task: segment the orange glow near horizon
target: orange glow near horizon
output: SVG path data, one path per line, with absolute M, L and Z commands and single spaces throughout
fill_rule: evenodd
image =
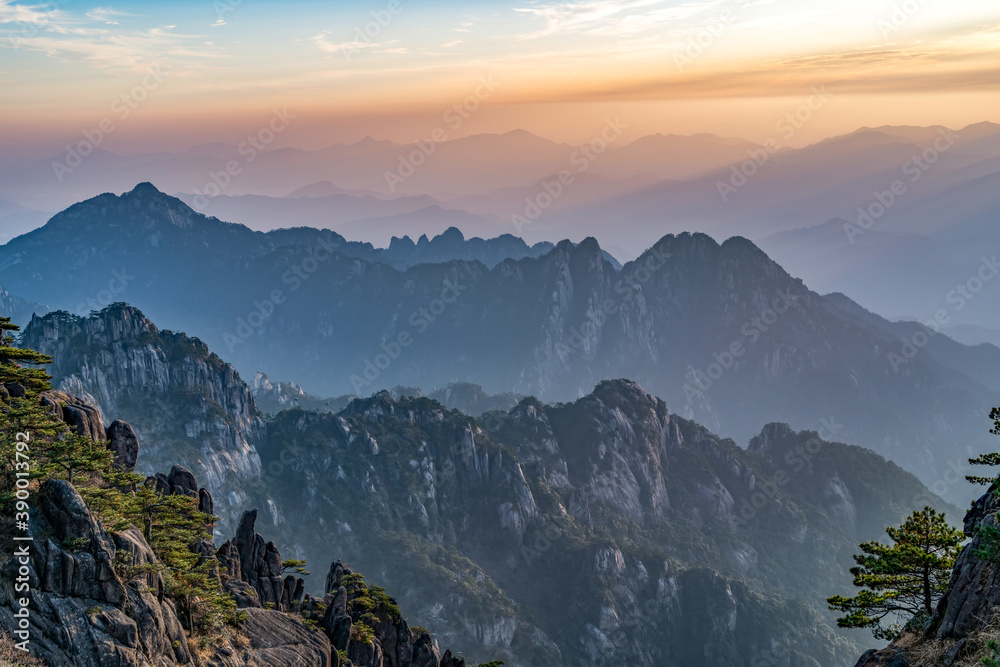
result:
M 299 119 L 279 143 L 306 148 L 359 140 L 366 136 L 403 142 L 429 136 L 447 110 L 475 93 L 483 78 L 499 84 L 449 137 L 523 129 L 560 142 L 582 143 L 608 115 L 630 123 L 634 134 L 707 132 L 759 140 L 767 137 L 776 122 L 820 86 L 832 100 L 790 143 L 797 146 L 865 125 L 908 124 L 962 126 L 983 120 L 1000 121 L 1000 66 L 995 57 L 1000 45 L 1000 9 L 959 1 L 945 9 L 924 3 L 913 15 L 893 15 L 893 4 L 882 7 L 851 0 L 836 7 L 789 1 L 680 3 L 643 0 L 615 4 L 597 0 L 576 3 L 538 2 L 511 6 L 403 8 L 369 43 L 352 42 L 346 29 L 304 27 L 288 16 L 275 20 L 272 6 L 246 7 L 207 28 L 202 15 L 183 9 L 125 9 L 104 27 L 90 26 L 73 5 L 33 20 L 50 27 L 29 38 L 17 37 L 15 14 L 29 5 L 0 0 L 0 38 L 7 34 L 7 49 L 0 49 L 5 100 L 0 110 L 1 145 L 8 153 L 34 146 L 50 152 L 113 113 L 114 101 L 136 89 L 155 66 L 164 78 L 118 125 L 103 147 L 120 153 L 183 149 L 200 143 L 233 141 L 266 120 L 272 108 L 286 108 Z M 307 2 L 294 4 L 316 25 L 366 25 L 364 12 L 330 9 Z

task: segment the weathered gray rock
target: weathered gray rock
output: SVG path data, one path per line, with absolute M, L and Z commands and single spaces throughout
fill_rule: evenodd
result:
M 91 513 L 76 490 L 67 481 L 50 479 L 43 484 L 38 494 L 39 512 L 31 514 L 30 527 L 35 536 L 50 535 L 45 539 L 35 539 L 31 555 L 32 585 L 31 646 L 34 653 L 49 664 L 64 667 L 104 667 L 193 666 L 185 635 L 171 603 L 161 599 L 162 581 L 158 573 L 148 573 L 124 585 L 112 565 L 121 551 L 122 564 L 139 565 L 156 562 L 156 557 L 137 529 L 131 529 L 110 537 Z M 0 626 L 9 632 L 15 630 L 13 600 L 0 588 Z M 5 577 L 13 559 L 3 565 Z
M 1000 565 L 976 557 L 974 553 L 984 545 L 982 539 L 977 533 L 980 526 L 997 526 L 996 512 L 1000 509 L 1000 500 L 991 491 L 977 500 L 965 517 L 965 533 L 972 538 L 957 558 L 948 588 L 941 600 L 928 627 L 928 632 L 940 639 L 948 638 L 961 639 L 986 626 L 991 622 L 1000 603 Z
M 270 605 L 279 610 L 289 610 L 303 598 L 305 583 L 301 578 L 289 577 L 283 578 L 281 572 L 282 558 L 274 542 L 264 542 L 263 537 L 255 532 L 254 527 L 258 510 L 243 511 L 234 539 L 220 547 L 222 561 L 226 564 L 231 577 L 237 572 L 236 566 L 228 567 L 238 558 L 238 577 L 253 588 L 261 605 Z
M 116 419 L 108 428 L 106 434 L 109 449 L 114 453 L 114 463 L 117 467 L 130 472 L 134 470 L 140 449 L 138 439 L 132 426 L 126 422 Z
M 79 435 L 87 436 L 100 443 L 106 439 L 106 431 L 103 425 L 100 412 L 97 408 L 80 398 L 61 391 L 47 391 L 42 394 L 41 399 L 43 404 L 49 407 L 52 412 L 69 426 Z
M 958 659 L 962 657 L 974 654 L 978 648 L 978 643 L 965 638 L 960 640 L 945 650 L 943 657 L 943 667 L 953 667 Z
M 440 663 L 440 667 L 465 667 L 465 660 L 462 658 L 454 657 L 449 649 L 445 653 L 442 657 Z
M 212 355 L 204 343 L 180 333 L 159 330 L 135 308 L 116 304 L 91 317 L 37 318 L 25 329 L 26 345 L 54 356 L 54 362 L 49 368 L 55 386 L 93 401 L 104 413 L 128 421 L 142 442 L 143 454 L 138 463 L 139 471 L 147 475 L 176 463 L 189 468 L 204 486 L 212 490 L 222 519 L 219 530 L 229 536 L 240 511 L 252 503 L 245 484 L 260 477 L 260 458 L 254 446 L 265 426 L 248 388 L 233 368 Z M 220 408 L 226 418 L 219 418 Z
M 297 665 L 313 667 L 337 667 L 336 658 L 331 655 L 331 645 L 324 634 L 307 628 L 302 622 L 291 616 L 277 611 L 253 608 L 245 610 L 248 618 L 240 624 L 240 631 L 250 641 L 249 656 L 244 657 L 245 662 L 239 664 L 267 667 L 283 667 Z
M 347 650 L 348 656 L 353 664 L 359 667 L 383 667 L 383 657 L 380 645 L 376 642 L 362 642 L 353 640 L 349 642 Z
M 432 637 L 426 633 L 421 633 L 415 640 L 413 646 L 413 655 L 411 667 L 438 667 L 441 659 L 439 651 Z
M 174 465 L 171 469 L 167 477 L 167 481 L 170 486 L 171 493 L 177 495 L 183 495 L 198 498 L 198 484 L 193 472 L 182 466 Z
M 854 667 L 910 667 L 910 663 L 902 649 L 895 647 L 891 647 L 886 649 L 880 650 L 873 649 L 865 652 Z
M 214 501 L 212 496 L 208 490 L 204 488 L 198 490 L 199 507 L 199 511 L 209 515 L 214 516 Z
M 159 472 L 154 475 L 146 478 L 144 485 L 152 487 L 155 491 L 157 493 L 161 495 L 171 495 L 171 489 L 170 484 L 165 474 Z

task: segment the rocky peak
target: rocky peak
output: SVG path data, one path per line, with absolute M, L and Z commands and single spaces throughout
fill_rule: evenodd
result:
M 8 581 L 26 572 L 31 588 L 31 652 L 47 664 L 71 667 L 143 667 L 153 664 L 162 667 L 296 665 L 337 667 L 346 653 L 354 667 L 465 667 L 464 659 L 446 651 L 442 657 L 433 638 L 422 630 L 411 631 L 396 602 L 379 587 L 369 587 L 358 574 L 337 560 L 330 566 L 325 595 L 315 599 L 306 593 L 302 577 L 283 576 L 284 562 L 277 546 L 255 532 L 256 510 L 243 512 L 234 538 L 217 549 L 206 539 L 189 546 L 202 563 L 211 560 L 210 576 L 217 578 L 242 611 L 210 646 L 190 644 L 183 617 L 166 591 L 159 558 L 136 526 L 110 534 L 73 485 L 64 480 L 47 479 L 36 492 L 27 530 L 35 537 L 27 564 L 15 556 L 0 562 L 0 572 Z M 162 495 L 182 495 L 198 499 L 200 511 L 212 514 L 212 499 L 190 470 L 175 464 L 168 473 L 148 477 L 144 484 Z M 16 603 L 9 588 L 0 587 L 0 630 L 15 636 L 20 627 L 15 612 Z M 126 422 L 114 421 L 116 434 L 105 438 L 112 450 L 121 439 L 135 440 L 131 427 Z M 69 397 L 68 404 L 81 404 L 80 399 Z
M 49 370 L 57 386 L 65 392 L 59 402 L 71 414 L 85 409 L 64 399 L 68 394 L 82 395 L 99 408 L 99 415 L 121 415 L 133 427 L 134 435 L 146 444 L 135 464 L 140 472 L 149 475 L 178 463 L 206 481 L 223 515 L 230 517 L 251 501 L 244 486 L 260 476 L 260 460 L 254 444 L 264 433 L 264 423 L 251 392 L 234 368 L 214 355 L 202 341 L 186 335 L 158 329 L 138 309 L 122 304 L 115 304 L 89 317 L 78 317 L 62 312 L 33 319 L 22 335 L 23 344 L 56 357 Z M 224 519 L 219 529 L 228 530 L 231 519 Z M 69 422 L 83 425 L 83 419 L 67 418 Z
M 780 423 L 771 423 L 764 426 L 759 434 L 750 440 L 747 450 L 768 459 L 773 459 L 776 445 L 795 435 L 795 433 L 788 424 Z

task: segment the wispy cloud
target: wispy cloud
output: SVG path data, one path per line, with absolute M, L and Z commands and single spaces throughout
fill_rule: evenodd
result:
M 0 46 L 12 49 L 22 49 L 44 53 L 54 59 L 81 63 L 113 73 L 143 71 L 154 65 L 161 65 L 170 60 L 213 58 L 221 57 L 217 51 L 198 43 L 201 38 L 195 35 L 186 35 L 173 32 L 176 26 L 160 26 L 143 29 L 123 29 L 115 19 L 132 15 L 106 7 L 93 8 L 84 14 L 71 14 L 61 9 L 51 9 L 52 5 L 26 5 L 14 4 L 8 0 L 0 0 L 0 38 Z
M 109 7 L 98 7 L 87 12 L 86 17 L 92 20 L 102 22 L 109 25 L 119 25 L 118 18 L 129 17 L 134 15 L 119 11 Z
M 310 39 L 316 43 L 317 48 L 326 53 L 353 52 L 359 50 L 383 46 L 376 43 L 359 41 L 333 42 L 329 40 L 330 31 L 324 31 L 310 38 Z
M 63 15 L 60 9 L 51 9 L 51 4 L 28 5 L 15 4 L 9 0 L 0 0 L 0 24 L 15 23 L 42 25 Z
M 649 13 L 635 14 L 637 10 L 666 4 L 666 0 L 627 0 L 623 2 L 617 2 L 613 0 L 579 0 L 570 2 L 551 2 L 534 4 L 530 6 L 514 8 L 514 12 L 544 20 L 545 26 L 519 37 L 519 39 L 533 39 L 561 33 L 583 31 L 597 28 L 612 31 L 623 23 L 639 24 Z M 677 8 L 662 8 L 662 12 L 671 12 L 690 13 L 696 7 L 715 3 L 696 3 Z
M 848 94 L 920 93 L 945 90 L 976 90 L 995 89 L 1000 83 L 1000 67 L 990 49 L 953 47 L 940 44 L 917 44 L 906 48 L 876 47 L 793 57 L 743 65 L 738 71 L 731 68 L 709 71 L 697 76 L 673 75 L 638 77 L 630 81 L 578 89 L 562 96 L 561 100 L 592 101 L 672 99 L 738 98 L 795 95 L 823 82 L 833 93 Z M 985 47 L 995 43 L 996 34 L 978 34 L 971 41 Z
M 630 37 L 642 33 L 668 34 L 674 36 L 683 35 L 703 29 L 705 25 L 718 20 L 723 11 L 732 14 L 734 24 L 749 24 L 756 8 L 775 3 L 779 0 L 696 0 L 679 4 L 674 0 L 627 0 L 620 2 L 609 0 L 574 0 L 567 2 L 539 2 L 513 9 L 517 13 L 544 21 L 544 26 L 517 37 L 521 41 L 559 34 L 574 33 L 612 37 Z M 804 21 L 803 14 L 788 13 L 775 16 L 776 25 Z
M 467 17 L 459 24 L 460 25 L 452 30 L 459 32 L 466 33 L 471 32 L 476 23 L 478 23 L 480 19 L 475 17 Z

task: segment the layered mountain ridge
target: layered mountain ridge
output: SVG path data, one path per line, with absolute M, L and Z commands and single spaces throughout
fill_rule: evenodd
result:
M 799 429 L 816 429 L 830 419 L 844 426 L 840 436 L 894 458 L 932 484 L 955 458 L 953 442 L 964 442 L 972 452 L 988 446 L 985 426 L 1000 362 L 994 348 L 948 345 L 943 334 L 918 349 L 899 337 L 921 335 L 912 325 L 892 325 L 841 297 L 822 297 L 791 276 L 750 242 L 737 236 L 721 244 L 702 234 L 667 235 L 639 258 L 617 270 L 593 239 L 560 243 L 540 256 L 507 257 L 491 268 L 478 260 L 415 265 L 401 271 L 379 260 L 344 253 L 323 231 L 300 229 L 262 234 L 198 215 L 179 201 L 144 185 L 121 197 L 106 195 L 70 208 L 45 227 L 0 248 L 0 284 L 28 299 L 71 310 L 107 289 L 113 270 L 128 277 L 127 285 L 112 296 L 136 305 L 158 322 L 201 338 L 249 378 L 258 372 L 293 380 L 312 395 L 366 395 L 383 388 L 417 387 L 430 394 L 455 382 L 474 382 L 492 394 L 535 395 L 545 401 L 577 399 L 606 378 L 628 377 L 665 399 L 678 413 L 745 442 L 767 421 L 787 422 Z M 950 498 L 964 500 L 967 490 L 960 485 L 945 489 Z
M 832 628 L 826 610 L 815 602 L 846 582 L 853 547 L 923 503 L 951 510 L 910 475 L 865 449 L 829 442 L 837 432 L 797 432 L 780 424 L 766 427 L 746 450 L 667 410 L 666 404 L 630 380 L 605 381 L 578 402 L 550 406 L 528 397 L 509 410 L 488 411 L 475 420 L 426 397 L 392 397 L 386 392 L 353 401 L 337 414 L 288 409 L 265 421 L 263 431 L 247 439 L 261 459 L 259 478 L 239 482 L 248 495 L 266 489 L 272 505 L 253 497 L 261 511 L 258 530 L 273 537 L 289 556 L 317 563 L 345 559 L 393 590 L 412 620 L 468 654 L 494 656 L 523 665 L 664 664 L 751 665 L 763 658 L 782 665 L 838 665 L 861 653 L 858 645 Z M 127 378 L 130 356 L 119 351 L 143 349 L 173 376 L 187 377 L 205 361 L 206 349 L 198 342 L 156 329 L 131 307 L 116 305 L 70 328 L 65 313 L 38 318 L 24 335 L 64 357 L 54 368 L 59 385 L 118 401 L 119 415 L 135 419 L 145 396 L 161 397 L 160 409 L 183 420 L 189 395 L 183 385 L 161 393 L 154 373 L 138 373 L 128 386 L 129 402 L 101 392 L 97 373 L 83 371 L 102 358 L 104 378 Z M 205 455 L 182 440 L 163 439 L 149 448 L 194 470 Z M 244 396 L 246 414 L 256 414 L 249 390 L 235 373 L 224 372 L 221 396 Z M 225 498 L 229 479 L 208 482 L 212 495 Z M 131 332 L 110 343 L 99 338 L 111 329 Z M 324 582 L 307 576 L 307 590 L 317 590 Z M 107 355 L 96 358 L 87 336 Z M 197 382 L 214 383 L 212 376 L 196 375 Z M 560 591 L 568 586 L 576 592 L 569 600 Z
M 17 664 L 44 664 L 62 667 L 141 667 L 154 664 L 164 667 L 265 667 L 285 665 L 381 667 L 466 667 L 465 659 L 446 650 L 442 657 L 436 641 L 424 630 L 410 628 L 393 599 L 338 560 L 331 564 L 321 596 L 314 598 L 305 592 L 302 578 L 283 574 L 287 566 L 274 542 L 255 532 L 256 510 L 243 512 L 235 536 L 217 549 L 210 539 L 168 546 L 198 556 L 198 565 L 211 564 L 206 576 L 232 598 L 234 613 L 217 635 L 197 634 L 191 601 L 184 602 L 159 544 L 150 546 L 150 526 L 108 526 L 71 481 L 51 477 L 38 484 L 28 520 L 17 527 L 31 537 L 29 545 L 12 540 L 12 525 L 4 521 L 3 543 L 20 547 L 0 564 L 4 577 L 21 581 L 16 590 L 0 587 L 0 648 L 6 656 L 17 655 Z M 130 425 L 116 420 L 105 436 L 89 413 L 94 409 L 78 397 L 47 391 L 40 400 L 70 427 L 108 447 L 115 456 L 115 464 L 129 471 L 142 450 Z M 213 518 L 213 498 L 188 469 L 174 465 L 169 473 L 147 477 L 143 485 L 154 489 L 160 506 L 171 496 L 192 496 L 202 516 Z M 11 402 L 6 388 L 1 402 Z M 25 394 L 8 384 L 15 396 Z

